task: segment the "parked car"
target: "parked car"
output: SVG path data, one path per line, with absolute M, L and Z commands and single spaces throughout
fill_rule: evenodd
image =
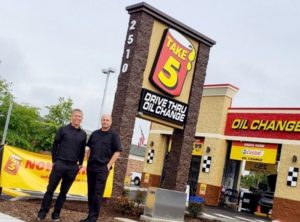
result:
M 140 186 L 141 180 L 141 178 L 142 174 L 138 172 L 132 172 L 131 175 L 131 183 L 135 185 L 136 186 Z

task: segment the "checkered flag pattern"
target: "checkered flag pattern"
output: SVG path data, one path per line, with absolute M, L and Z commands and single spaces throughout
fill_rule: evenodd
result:
M 202 165 L 202 172 L 208 173 L 210 170 L 211 163 L 212 157 L 210 156 L 204 156 L 203 162 Z
M 150 149 L 148 152 L 147 161 L 148 164 L 152 164 L 153 163 L 154 155 L 154 149 Z
M 288 175 L 287 180 L 287 185 L 289 186 L 296 187 L 297 183 L 298 176 L 299 170 L 299 168 L 295 167 L 289 167 Z

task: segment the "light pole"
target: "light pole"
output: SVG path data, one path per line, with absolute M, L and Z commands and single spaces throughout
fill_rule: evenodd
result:
M 106 80 L 104 90 L 103 96 L 100 109 L 100 116 L 99 120 L 100 120 L 103 113 L 103 109 L 106 96 L 108 82 L 110 74 L 111 73 L 115 73 L 115 70 L 113 68 L 109 67 L 110 68 L 104 69 L 103 68 L 102 73 L 106 75 Z M 100 126 L 100 121 L 99 124 Z
M 8 127 L 10 120 L 11 113 L 12 109 L 12 102 L 10 102 L 9 107 L 7 114 L 6 119 L 4 130 L 2 138 L 1 145 L 5 144 L 7 132 L 8 131 Z
M 2 137 L 1 143 L 0 145 L 4 145 L 6 140 L 6 137 L 7 133 L 10 120 L 12 109 L 13 103 L 11 102 L 10 101 L 8 111 L 7 113 L 5 125 Z M 2 63 L 1 59 L 0 62 L 1 63 Z

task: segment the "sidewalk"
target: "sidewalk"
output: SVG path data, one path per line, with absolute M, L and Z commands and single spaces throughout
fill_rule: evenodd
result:
M 0 222 L 24 222 L 24 221 L 10 216 L 2 213 L 0 213 Z M 117 217 L 115 219 L 116 221 L 125 222 L 137 222 L 135 221 L 130 219 Z
M 2 213 L 0 213 L 0 222 L 25 222 L 23 221 L 18 219 Z

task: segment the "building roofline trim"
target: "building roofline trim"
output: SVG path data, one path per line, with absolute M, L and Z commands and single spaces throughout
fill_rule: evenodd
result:
M 300 110 L 300 107 L 230 107 L 229 110 Z
M 233 85 L 228 83 L 223 83 L 225 84 L 204 84 L 204 88 L 220 88 L 229 87 L 237 91 L 239 91 L 239 88 Z
M 238 108 L 233 107 L 229 107 L 228 109 L 228 113 L 264 113 L 269 113 L 286 114 L 300 114 L 300 108 L 264 108 L 257 108 L 251 107 L 247 108 L 237 107 Z
M 173 27 L 179 31 L 180 31 L 201 42 L 211 47 L 216 44 L 216 41 L 215 41 L 199 32 L 191 28 L 177 20 L 171 17 L 165 13 L 144 2 L 141 2 L 136 4 L 125 7 L 129 14 L 141 11 L 143 11 L 149 14 L 154 17 L 154 18 L 167 24 L 168 26 Z
M 209 133 L 196 133 L 196 137 L 214 138 L 219 139 L 235 141 L 244 141 L 253 142 L 268 143 L 283 144 L 296 145 L 300 145 L 300 141 L 298 140 L 293 140 L 275 139 L 266 138 L 250 137 L 245 137 L 231 136 L 227 136 L 219 134 Z
M 172 131 L 164 130 L 150 130 L 149 134 L 150 133 L 156 134 L 167 135 L 173 135 L 173 131 L 171 130 Z
M 143 157 L 132 154 L 129 154 L 129 155 L 128 159 L 140 161 L 144 161 L 145 158 Z

